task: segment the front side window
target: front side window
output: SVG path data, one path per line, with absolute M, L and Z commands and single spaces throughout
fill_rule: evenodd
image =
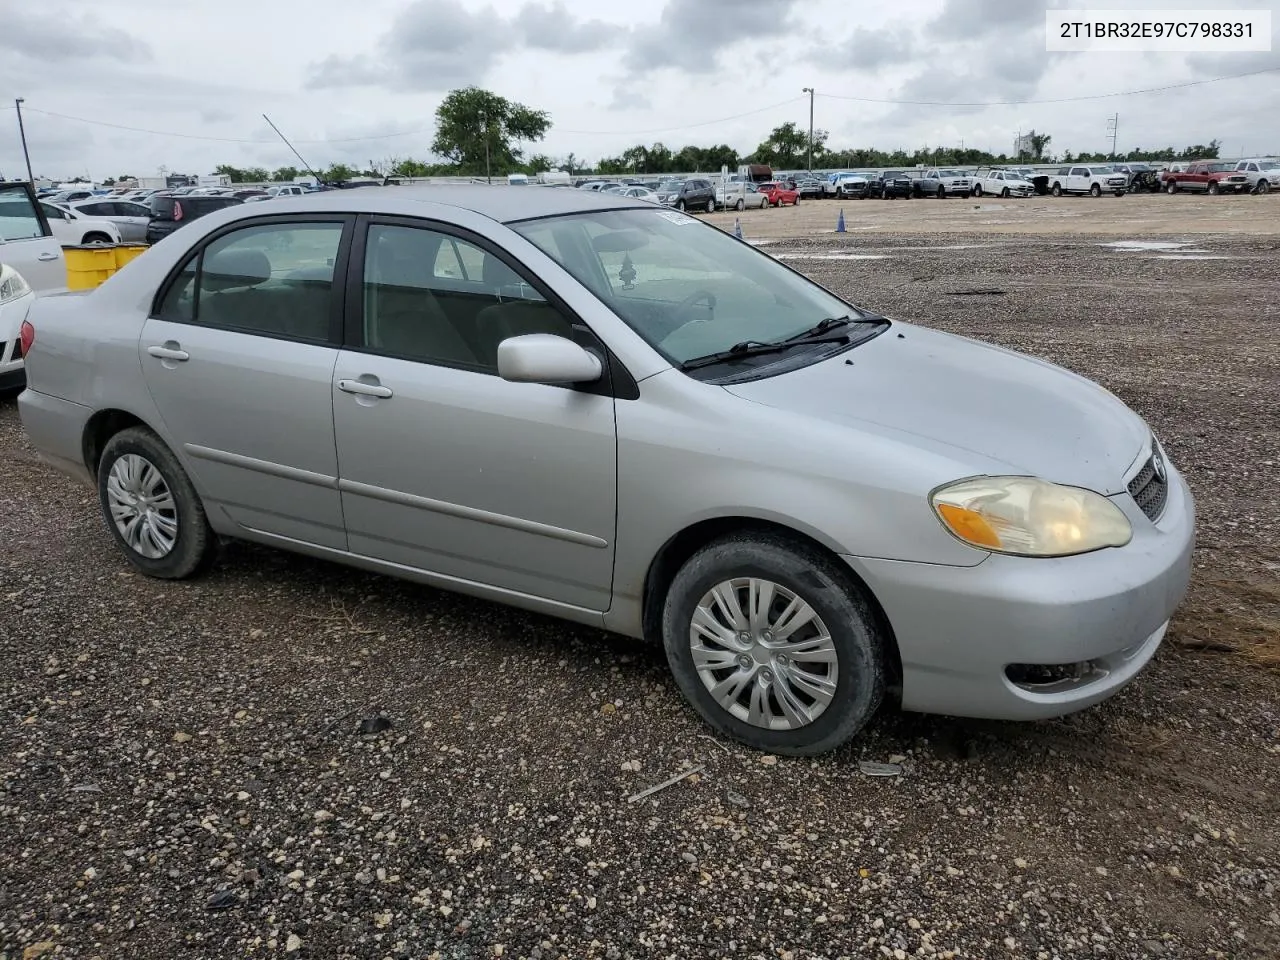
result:
M 775 342 L 806 332 L 825 319 L 843 317 L 854 312 L 846 303 L 731 235 L 670 210 L 623 210 L 577 214 L 516 223 L 512 227 L 554 259 L 675 365 L 728 350 L 737 344 Z
M 548 333 L 571 337 L 571 322 L 505 261 L 468 240 L 431 229 L 393 225 L 373 225 L 368 231 L 363 282 L 363 346 L 373 352 L 410 360 L 496 373 L 498 343 L 510 337 L 531 333 Z
M 344 226 L 337 222 L 270 224 L 248 227 L 222 235 L 189 260 L 165 294 L 159 313 L 160 318 L 288 339 L 323 341 L 330 340 L 334 270 Z

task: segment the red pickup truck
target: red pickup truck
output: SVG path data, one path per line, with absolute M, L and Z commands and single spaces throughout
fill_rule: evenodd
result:
M 1183 190 L 1217 194 L 1227 192 L 1245 193 L 1251 186 L 1247 177 L 1243 172 L 1236 171 L 1234 163 L 1222 161 L 1197 161 L 1190 164 L 1186 170 L 1178 172 L 1168 171 L 1163 178 L 1166 191 L 1171 194 Z

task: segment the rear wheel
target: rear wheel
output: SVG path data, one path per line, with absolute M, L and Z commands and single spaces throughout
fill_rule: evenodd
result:
M 665 598 L 662 631 L 669 664 L 682 693 L 703 719 L 720 732 L 760 750 L 793 755 L 813 755 L 832 750 L 853 737 L 874 714 L 884 693 L 884 642 L 868 602 L 834 560 L 813 548 L 767 534 L 733 536 L 711 543 L 693 556 L 677 573 Z
M 152 431 L 144 427 L 133 427 L 116 434 L 107 442 L 98 469 L 99 500 L 109 529 L 129 563 L 149 576 L 164 579 L 184 579 L 204 570 L 216 555 L 216 541 L 197 493 L 176 457 Z
M 101 245 L 110 244 L 112 241 L 108 235 L 100 232 L 90 232 L 83 237 L 82 243 L 88 245 Z
M 1101 188 L 1099 184 L 1096 183 L 1091 185 L 1089 192 L 1092 197 L 1096 198 L 1100 197 L 1102 192 Z
M 973 189 L 972 194 L 975 197 L 981 197 L 983 194 L 983 189 L 981 184 L 976 184 Z

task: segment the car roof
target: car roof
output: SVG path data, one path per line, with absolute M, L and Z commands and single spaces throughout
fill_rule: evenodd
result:
M 318 192 L 291 198 L 287 209 L 292 212 L 324 212 L 369 213 L 389 215 L 426 215 L 428 206 L 446 206 L 469 211 L 502 223 L 575 213 L 632 207 L 649 210 L 651 205 L 624 197 L 617 191 L 602 194 L 594 191 L 540 188 L 514 190 L 506 186 L 468 185 L 420 185 L 416 186 L 392 186 Z

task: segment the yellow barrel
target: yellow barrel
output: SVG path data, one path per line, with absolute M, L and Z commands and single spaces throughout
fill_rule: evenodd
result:
M 117 270 L 115 250 L 109 245 L 74 245 L 63 247 L 68 277 L 68 287 L 72 290 L 84 290 L 96 288 L 113 274 Z
M 144 244 L 127 244 L 123 243 L 115 245 L 112 249 L 114 254 L 115 268 L 119 269 L 129 262 L 139 256 L 149 248 Z

